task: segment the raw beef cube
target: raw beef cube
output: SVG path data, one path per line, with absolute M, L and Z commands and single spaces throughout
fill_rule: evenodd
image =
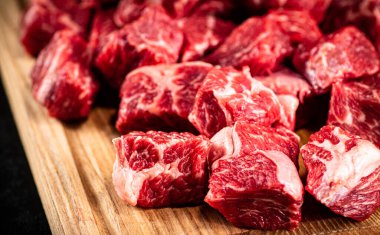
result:
M 203 0 L 201 4 L 200 5 L 195 7 L 195 8 L 191 14 L 191 16 L 206 16 L 211 15 L 223 18 L 224 19 L 231 19 L 234 15 L 232 14 L 236 13 L 237 8 L 236 6 L 237 4 L 232 0 Z
M 214 16 L 211 15 L 207 16 L 196 16 L 185 18 L 180 22 L 181 26 L 179 26 L 183 29 L 185 38 L 183 51 L 182 54 L 182 61 L 193 61 L 197 60 L 201 58 L 207 53 L 211 51 L 220 45 L 230 33 L 235 26 L 231 23 L 217 18 Z
M 86 117 L 89 113 L 92 104 L 98 89 L 98 84 L 94 79 L 89 69 L 90 63 L 90 52 L 88 51 L 87 44 L 80 36 L 68 30 L 65 30 L 56 32 L 51 41 L 47 46 L 40 54 L 34 67 L 31 74 L 32 82 L 33 94 L 37 101 L 47 108 L 51 116 L 64 120 L 68 120 Z
M 47 8 L 54 8 L 64 12 L 68 14 L 72 20 L 78 24 L 83 30 L 85 32 L 87 28 L 90 21 L 91 15 L 91 11 L 93 7 L 93 6 L 89 4 L 85 1 L 71 0 L 64 0 L 66 1 L 58 0 L 32 0 L 32 4 L 39 4 L 44 5 L 49 7 Z M 47 23 L 49 22 L 44 22 Z
M 209 140 L 201 136 L 195 136 L 189 133 L 171 133 L 148 131 L 147 133 L 139 132 L 132 132 L 127 135 L 122 136 L 113 140 L 117 155 L 112 176 L 114 185 L 117 193 L 124 201 L 133 206 L 138 206 L 147 208 L 193 204 L 198 204 L 203 201 L 207 187 L 207 171 L 206 160 Z
M 380 75 L 371 76 L 355 81 L 342 82 L 333 84 L 332 89 L 329 114 L 328 119 L 328 123 L 349 128 L 352 133 L 370 141 L 380 147 Z
M 279 11 L 274 11 L 264 17 L 251 17 L 242 24 L 234 29 L 230 35 L 222 45 L 209 56 L 205 60 L 214 64 L 219 64 L 223 66 L 233 66 L 239 69 L 245 66 L 249 66 L 253 75 L 260 75 L 267 74 L 274 70 L 282 61 L 286 57 L 291 55 L 298 44 L 308 44 L 315 43 L 322 35 L 317 24 L 306 12 L 298 11 L 290 11 L 283 10 Z
M 237 121 L 247 121 L 267 126 L 269 126 L 279 120 L 282 107 L 273 91 L 263 85 L 258 81 L 251 77 L 248 70 L 241 72 L 229 67 L 224 68 L 215 68 L 209 72 L 200 88 L 197 92 L 194 105 L 189 117 L 190 122 L 194 125 L 201 134 L 211 137 L 217 132 L 226 126 L 231 126 Z
M 301 219 L 301 206 L 303 202 L 303 187 L 295 165 L 289 157 L 298 153 L 298 144 L 289 149 L 288 142 L 293 143 L 295 134 L 285 129 L 277 129 L 262 127 L 250 124 L 237 122 L 233 127 L 226 127 L 219 132 L 211 139 L 210 154 L 211 174 L 209 182 L 209 191 L 206 196 L 205 201 L 211 206 L 217 209 L 229 221 L 236 226 L 241 227 L 263 229 L 292 229 L 298 226 Z M 262 130 L 264 137 L 260 135 Z
M 178 60 L 179 55 L 183 40 L 183 35 L 181 31 L 169 16 L 166 15 L 160 7 L 149 7 L 144 10 L 143 15 L 136 21 L 109 35 L 106 40 L 105 44 L 97 57 L 95 63 L 96 67 L 101 71 L 111 86 L 115 88 L 119 88 L 127 73 L 136 68 L 146 65 L 151 65 L 163 63 L 167 64 L 174 63 Z
M 201 0 L 162 0 L 163 7 L 167 10 L 170 15 L 175 18 L 179 18 L 187 16 L 189 16 L 195 8 L 198 5 L 203 1 Z
M 291 70 L 285 68 L 266 76 L 258 76 L 254 78 L 259 80 L 262 84 L 269 88 L 279 95 L 291 95 L 298 98 L 302 103 L 306 97 L 312 95 L 312 88 L 304 78 L 298 74 L 291 71 Z
M 127 24 L 139 18 L 142 14 L 145 8 L 149 7 L 153 7 L 162 6 L 169 15 L 174 18 L 179 18 L 187 16 L 194 10 L 195 6 L 199 5 L 201 1 L 199 0 L 121 0 L 117 8 L 116 12 L 114 16 L 114 20 L 117 26 L 122 27 Z M 213 10 L 217 12 L 219 9 L 210 9 L 211 11 Z
M 263 19 L 265 18 L 252 17 L 233 30 L 232 32 L 222 45 L 206 58 L 205 61 L 223 66 L 233 66 L 236 68 L 240 69 L 244 66 L 249 66 L 252 74 L 257 75 L 266 74 L 276 68 L 281 61 L 287 56 L 291 54 L 293 50 L 290 40 L 279 28 L 278 24 L 274 24 L 270 21 Z
M 277 95 L 277 97 L 282 107 L 280 117 L 281 117 L 279 121 L 278 125 L 283 126 L 291 130 L 295 130 L 296 120 L 296 112 L 299 106 L 299 102 L 298 98 L 292 95 Z
M 132 22 L 140 17 L 143 11 L 149 4 L 153 4 L 154 1 L 138 0 L 121 0 L 118 5 L 113 18 L 115 23 L 118 27 L 122 27 L 127 24 Z M 161 0 L 157 0 L 157 5 L 160 4 Z
M 283 33 L 290 38 L 291 43 L 295 46 L 299 44 L 312 44 L 317 42 L 323 36 L 316 21 L 305 11 L 287 10 L 275 10 L 277 11 L 272 11 L 267 15 L 265 19 L 269 21 L 278 26 Z
M 135 70 L 128 75 L 120 91 L 121 100 L 118 118 L 116 125 L 117 129 L 122 133 L 126 133 L 131 130 L 172 129 L 179 131 L 193 131 L 194 128 L 187 119 L 193 105 L 196 93 L 202 83 L 208 72 L 212 69 L 212 65 L 202 62 L 189 62 L 180 64 L 168 65 L 145 66 Z
M 301 10 L 308 11 L 313 18 L 319 22 L 324 18 L 325 13 L 328 8 L 330 4 L 331 0 L 244 0 L 246 6 L 253 12 L 259 11 L 263 12 L 267 11 L 271 9 L 280 9 Z
M 301 153 L 308 173 L 306 190 L 311 194 L 319 201 L 336 213 L 360 221 L 366 219 L 380 206 L 380 150 L 373 144 L 338 127 L 331 125 L 324 127 L 318 132 L 311 136 L 308 143 L 301 148 Z
M 53 36 L 56 31 L 64 29 L 69 29 L 75 32 L 79 33 L 83 33 L 83 29 L 77 23 L 72 20 L 68 14 L 56 8 L 50 4 L 49 5 L 43 4 L 32 4 L 28 9 L 23 17 L 22 21 L 21 34 L 21 40 L 27 52 L 36 57 L 42 49 L 47 45 Z
M 332 83 L 342 80 L 353 79 L 366 75 L 370 75 L 376 73 L 379 69 L 379 61 L 377 53 L 370 41 L 358 30 L 354 27 L 347 27 L 329 35 L 322 39 L 314 46 L 310 46 L 300 47 L 293 59 L 293 62 L 295 66 L 309 81 L 316 92 L 321 93 L 326 92 Z
M 101 49 L 104 45 L 106 41 L 107 36 L 114 31 L 117 30 L 117 26 L 114 23 L 112 19 L 113 13 L 114 15 L 115 10 L 111 8 L 112 9 L 101 10 L 103 9 L 98 9 L 95 13 L 93 20 L 91 31 L 89 39 L 89 47 L 91 48 L 92 52 L 92 58 L 96 58 L 96 57 Z
M 331 5 L 326 15 L 324 22 L 323 27 L 327 32 L 331 32 L 336 30 L 344 26 L 350 25 L 354 25 L 364 32 L 372 41 L 377 49 L 380 50 L 380 16 L 378 13 L 380 9 L 380 2 L 377 0 L 352 0 L 348 1 L 336 0 L 332 0 Z

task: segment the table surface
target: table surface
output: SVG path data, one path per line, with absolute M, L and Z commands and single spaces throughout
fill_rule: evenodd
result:
M 0 225 L 0 234 L 50 234 L 50 230 L 30 169 L 16 128 L 2 84 L 0 83 L 0 170 L 0 216 L 1 220 Z

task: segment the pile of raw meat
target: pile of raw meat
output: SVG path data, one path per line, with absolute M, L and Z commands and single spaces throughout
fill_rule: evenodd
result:
M 27 51 L 38 58 L 31 75 L 34 98 L 46 108 L 51 116 L 67 121 L 87 117 L 99 89 L 111 89 L 119 93 L 120 101 L 116 128 L 123 136 L 113 140 L 117 155 L 113 173 L 113 181 L 118 195 L 130 205 L 150 208 L 198 204 L 204 201 L 217 210 L 235 226 L 260 229 L 295 229 L 301 220 L 301 208 L 304 196 L 304 186 L 299 175 L 299 151 L 308 173 L 305 189 L 320 202 L 337 214 L 360 221 L 369 217 L 380 205 L 380 75 L 379 71 L 380 31 L 380 0 L 374 0 L 148 0 L 33 0 L 23 17 L 21 39 Z M 306 145 L 299 149 L 299 138 L 294 131 L 303 127 L 318 128 Z

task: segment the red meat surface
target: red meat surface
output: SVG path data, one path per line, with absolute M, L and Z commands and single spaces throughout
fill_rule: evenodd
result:
M 267 11 L 271 9 L 280 9 L 299 10 L 303 10 L 309 12 L 312 17 L 319 22 L 323 20 L 325 13 L 329 6 L 332 0 L 244 0 L 246 6 L 253 12 L 259 11 L 263 12 Z
M 52 9 L 57 9 L 64 12 L 68 14 L 72 20 L 78 24 L 85 31 L 86 31 L 90 21 L 91 15 L 91 11 L 93 7 L 94 6 L 85 1 L 87 0 L 64 0 L 66 1 L 58 0 L 31 0 L 32 4 L 38 4 L 47 6 Z M 44 22 L 47 23 L 49 22 Z
M 33 94 L 37 101 L 47 108 L 50 115 L 59 119 L 68 120 L 86 117 L 89 113 L 92 104 L 98 89 L 98 84 L 94 79 L 89 69 L 90 63 L 90 53 L 87 47 L 87 43 L 78 35 L 68 30 L 63 30 L 56 33 L 45 49 L 41 52 L 31 73 L 32 81 Z
M 200 4 L 196 5 L 191 14 L 191 16 L 207 16 L 211 15 L 225 19 L 230 19 L 234 17 L 234 14 L 237 14 L 236 10 L 238 9 L 238 4 L 232 0 L 202 0 Z
M 232 125 L 237 121 L 247 121 L 263 125 L 268 126 L 280 120 L 281 106 L 275 94 L 269 89 L 256 80 L 251 77 L 248 70 L 241 72 L 229 67 L 224 68 L 215 68 L 209 72 L 196 95 L 194 105 L 189 117 L 190 122 L 195 126 L 200 133 L 208 137 L 212 137 L 217 132 L 226 126 Z
M 370 141 L 380 147 L 380 79 L 379 75 L 374 75 L 355 81 L 340 82 L 332 85 L 332 88 L 329 113 L 328 118 L 328 123 L 340 126 L 346 129 L 350 130 L 350 132 Z
M 21 41 L 28 53 L 36 57 L 42 49 L 47 45 L 53 36 L 56 31 L 66 29 L 70 29 L 71 31 L 83 34 L 84 33 L 83 28 L 70 17 L 70 15 L 51 4 L 32 4 L 25 13 L 22 20 L 21 35 Z
M 332 0 L 331 5 L 326 15 L 323 25 L 323 29 L 328 32 L 332 32 L 344 26 L 350 25 L 354 25 L 364 32 L 371 40 L 374 44 L 378 51 L 380 50 L 380 16 L 378 13 L 380 9 L 380 2 L 377 0 L 354 0 L 346 1 L 336 0 Z
M 153 129 L 160 130 L 164 130 L 170 128 L 180 131 L 193 131 L 194 127 L 189 122 L 187 118 L 192 108 L 197 90 L 198 90 L 207 74 L 212 69 L 212 65 L 202 62 L 189 62 L 173 65 L 167 65 L 145 66 L 135 70 L 128 75 L 120 91 L 121 102 L 116 126 L 120 133 L 126 133 L 131 130 L 149 130 Z
M 182 19 L 180 23 L 181 27 L 183 30 L 185 38 L 181 61 L 193 61 L 201 59 L 205 54 L 210 52 L 221 44 L 230 33 L 235 26 L 230 22 L 219 19 L 214 16 L 211 15 L 207 16 L 195 16 Z
M 143 15 L 136 21 L 109 35 L 102 49 L 97 56 L 95 63 L 96 67 L 100 70 L 109 84 L 115 88 L 119 88 L 128 72 L 136 68 L 146 65 L 151 65 L 164 63 L 166 64 L 175 63 L 178 59 L 183 40 L 183 35 L 181 31 L 166 13 L 159 7 L 150 7 L 145 9 Z
M 315 43 L 323 36 L 319 28 L 317 23 L 308 13 L 304 11 L 290 10 L 278 10 L 272 11 L 266 15 L 265 19 L 273 24 L 278 26 L 281 31 L 288 37 L 289 37 L 292 44 L 295 48 L 299 44 L 305 44 L 307 45 Z
M 206 162 L 207 152 L 209 140 L 201 136 L 194 136 L 188 133 L 169 133 L 150 131 L 146 133 L 140 132 L 132 132 L 127 135 L 122 136 L 113 140 L 117 155 L 112 176 L 114 185 L 117 193 L 120 197 L 130 205 L 151 208 L 155 207 L 174 206 L 193 204 L 198 204 L 202 202 L 206 192 L 207 175 Z
M 292 53 L 292 48 L 289 39 L 282 32 L 277 25 L 258 17 L 254 17 L 249 19 L 234 29 L 221 46 L 207 57 L 206 57 L 205 61 L 223 66 L 231 66 L 240 69 L 244 66 L 249 66 L 252 74 L 255 75 L 265 74 L 275 69 L 284 58 Z
M 339 127 L 329 125 L 324 127 L 318 132 L 311 136 L 308 143 L 301 148 L 301 152 L 305 166 L 308 172 L 306 190 L 316 198 L 316 199 L 336 213 L 360 221 L 369 217 L 380 205 L 379 189 L 380 181 L 380 150 L 372 143 L 348 132 Z
M 194 16 L 215 16 L 225 18 L 230 18 L 232 13 L 235 9 L 235 7 L 231 0 L 121 0 L 117 8 L 114 18 L 115 24 L 121 27 L 139 18 L 146 7 L 158 6 L 162 6 L 171 17 L 177 19 L 189 17 Z
M 288 69 L 284 68 L 277 71 L 267 76 L 258 76 L 254 78 L 258 80 L 264 85 L 272 90 L 279 95 L 291 95 L 298 98 L 302 104 L 304 98 L 312 95 L 312 89 L 308 82 L 300 75 Z
M 295 73 L 288 69 L 283 68 L 267 76 L 260 76 L 254 77 L 258 80 L 264 85 L 274 91 L 279 101 L 283 108 L 281 119 L 279 124 L 288 128 L 294 131 L 296 124 L 296 115 L 299 105 L 306 106 L 310 103 L 304 101 L 313 95 L 312 89 L 306 80 L 303 79 L 303 77 L 296 73 Z
M 118 27 L 122 27 L 131 22 L 139 18 L 141 15 L 143 11 L 149 4 L 150 3 L 152 4 L 156 1 L 152 0 L 154 1 L 136 0 L 121 0 L 118 5 L 113 18 L 115 23 Z M 161 4 L 161 0 L 156 0 L 157 4 L 153 4 L 155 5 Z
M 94 15 L 90 34 L 89 41 L 89 46 L 92 50 L 92 58 L 96 58 L 102 48 L 105 44 L 108 35 L 119 28 L 114 24 L 112 17 L 115 11 L 112 7 L 111 9 L 104 10 L 100 9 L 96 11 Z
M 354 27 L 347 27 L 329 35 L 322 39 L 314 46 L 310 46 L 300 47 L 295 56 L 293 62 L 296 68 L 307 78 L 314 90 L 318 93 L 324 93 L 329 89 L 332 83 L 348 79 L 355 79 L 365 75 L 370 75 L 376 73 L 379 69 L 379 61 L 377 52 L 369 40 L 358 30 Z
M 233 127 L 226 127 L 216 134 L 211 140 L 209 164 L 211 164 L 211 173 L 209 183 L 209 191 L 206 196 L 205 201 L 220 212 L 230 222 L 236 226 L 240 227 L 262 229 L 292 229 L 298 226 L 301 219 L 301 206 L 303 202 L 303 187 L 296 168 L 292 160 L 298 153 L 298 143 L 290 141 L 296 139 L 295 134 L 285 129 L 266 128 L 251 124 L 236 122 Z M 293 147 L 289 148 L 289 141 Z
M 264 17 L 254 17 L 250 18 L 234 29 L 230 35 L 221 46 L 204 60 L 214 64 L 218 64 L 224 66 L 233 66 L 239 69 L 245 66 L 249 66 L 251 71 L 252 75 L 263 75 L 268 74 L 277 68 L 284 58 L 291 56 L 296 46 L 301 43 L 305 43 L 309 44 L 316 41 L 320 38 L 321 34 L 316 23 L 306 12 L 281 10 L 272 12 Z

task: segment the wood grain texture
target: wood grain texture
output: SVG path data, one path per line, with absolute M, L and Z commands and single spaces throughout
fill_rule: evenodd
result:
M 307 195 L 303 209 L 303 221 L 297 229 L 291 232 L 287 231 L 279 231 L 267 232 L 255 230 L 245 230 L 234 227 L 215 211 L 206 205 L 195 207 L 152 209 L 142 209 L 128 206 L 117 197 L 111 181 L 112 168 L 115 157 L 115 153 L 110 140 L 118 135 L 113 126 L 113 118 L 116 113 L 116 109 L 101 107 L 95 107 L 87 121 L 75 124 L 65 124 L 49 117 L 46 112 L 32 97 L 29 74 L 35 60 L 26 55 L 19 43 L 19 22 L 21 15 L 21 7 L 13 0 L 2 0 L 0 11 L 0 65 L 4 84 L 18 128 L 28 159 L 51 229 L 54 234 L 211 234 L 234 234 L 238 233 L 271 234 L 380 234 L 380 210 L 366 221 L 359 223 L 335 215 Z M 307 131 L 298 132 L 306 139 L 308 135 Z

